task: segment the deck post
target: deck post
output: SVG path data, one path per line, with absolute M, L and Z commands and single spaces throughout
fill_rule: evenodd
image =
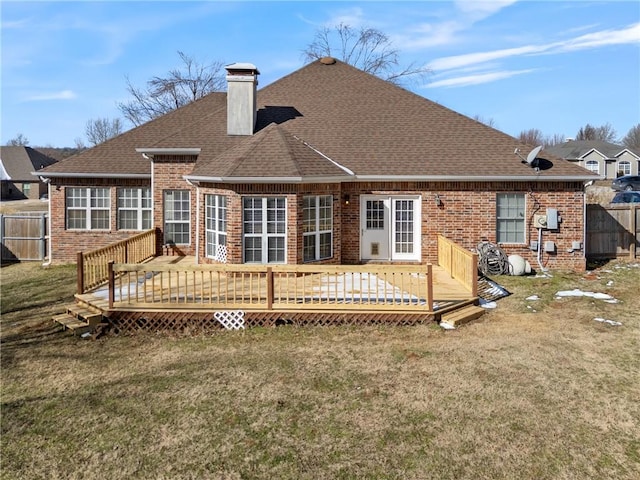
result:
M 427 305 L 430 312 L 433 312 L 433 281 L 432 264 L 428 262 L 427 267 L 426 277 L 427 283 Z
M 479 257 L 477 253 L 472 253 L 472 262 L 471 283 L 472 281 L 471 288 L 471 292 L 474 297 L 478 297 L 478 259 Z
M 81 251 L 77 253 L 77 294 L 84 294 L 84 267 L 83 254 Z
M 273 306 L 274 292 L 274 279 L 272 267 L 267 267 L 266 275 L 267 289 L 267 310 L 272 310 Z
M 115 276 L 113 267 L 115 262 L 109 260 L 108 265 L 108 294 L 109 310 L 113 309 L 115 294 Z

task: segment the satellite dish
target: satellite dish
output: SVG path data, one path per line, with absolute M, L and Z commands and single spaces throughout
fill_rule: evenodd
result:
M 527 155 L 526 161 L 530 166 L 536 158 L 539 153 L 542 149 L 542 146 L 539 146 L 535 148 Z
M 522 162 L 527 164 L 533 167 L 537 167 L 536 159 L 538 154 L 542 150 L 543 146 L 539 146 L 532 149 L 528 155 L 527 155 L 526 159 L 519 153 L 519 149 L 517 147 L 514 152 L 522 161 Z

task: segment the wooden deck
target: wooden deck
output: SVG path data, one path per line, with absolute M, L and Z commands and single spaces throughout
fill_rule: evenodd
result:
M 398 324 L 407 325 L 433 321 L 478 303 L 477 256 L 439 235 L 438 244 L 438 266 L 427 264 L 400 265 L 380 264 L 348 265 L 248 265 L 197 265 L 195 257 L 163 256 L 148 259 L 150 249 L 143 244 L 140 263 L 108 257 L 111 247 L 84 255 L 85 262 L 76 300 L 80 306 L 99 310 L 107 322 L 117 330 L 211 329 L 238 324 L 244 326 L 272 325 L 283 323 L 332 325 L 337 324 Z M 104 283 L 87 291 L 86 286 L 99 281 Z

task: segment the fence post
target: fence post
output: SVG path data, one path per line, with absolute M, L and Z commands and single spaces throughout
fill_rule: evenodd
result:
M 272 310 L 274 294 L 274 279 L 272 267 L 267 267 L 266 277 L 267 287 L 267 310 Z
M 426 300 L 429 311 L 433 312 L 433 283 L 432 264 L 428 262 L 427 267 L 427 273 L 426 271 L 427 279 L 427 296 Z
M 636 219 L 637 211 L 637 207 L 634 203 L 629 206 L 629 225 L 628 232 L 630 241 L 629 244 L 629 259 L 634 260 L 636 256 L 637 227 Z
M 83 252 L 78 252 L 77 255 L 77 294 L 84 294 L 84 267 Z
M 109 310 L 113 309 L 115 293 L 115 276 L 113 268 L 114 262 L 110 261 L 108 264 L 108 294 Z
M 46 256 L 46 231 L 47 233 L 46 224 L 46 220 L 47 214 L 43 213 L 41 216 L 40 226 L 41 238 L 40 236 L 39 246 L 40 260 L 44 260 Z

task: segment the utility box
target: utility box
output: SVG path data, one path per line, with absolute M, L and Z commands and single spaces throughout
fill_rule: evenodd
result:
M 572 241 L 572 249 L 573 251 L 577 251 L 582 249 L 582 243 L 579 241 Z
M 533 220 L 533 224 L 534 228 L 538 228 L 542 229 L 547 228 L 547 219 L 546 215 L 541 215 L 535 214 Z
M 551 208 L 547 208 L 546 213 L 546 228 L 551 230 L 555 230 L 558 229 L 558 210 L 556 209 Z
M 556 249 L 555 243 L 552 241 L 545 241 L 544 246 L 544 251 L 547 253 L 554 253 Z

